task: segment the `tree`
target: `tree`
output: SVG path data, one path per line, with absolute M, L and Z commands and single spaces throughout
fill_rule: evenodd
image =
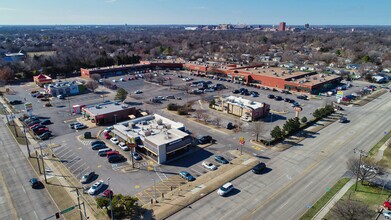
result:
M 375 163 L 371 161 L 363 160 L 360 163 L 360 159 L 356 158 L 352 158 L 348 160 L 347 164 L 348 170 L 350 170 L 356 177 L 358 174 L 358 178 L 362 181 L 361 182 L 363 185 L 365 181 L 369 181 L 375 178 L 378 174 L 380 169 L 379 168 Z M 376 172 L 374 168 L 378 169 L 377 170 Z
M 203 118 L 203 113 L 204 115 L 205 111 L 206 110 L 198 109 L 195 111 L 196 117 L 199 121 L 200 120 Z
M 101 79 L 101 75 L 99 74 L 91 74 L 90 78 L 96 81 L 99 81 Z
M 113 84 L 110 80 L 106 79 L 106 81 L 105 79 L 103 83 L 105 87 L 110 88 L 114 85 Z
M 96 198 L 97 206 L 97 207 L 101 208 L 105 207 L 107 210 L 110 202 L 109 199 L 110 198 L 102 197 L 98 197 Z
M 156 80 L 159 85 L 163 85 L 165 80 L 163 76 L 159 76 L 155 78 L 157 79 Z
M 221 117 L 217 116 L 216 116 L 214 120 L 216 125 L 217 128 L 218 126 L 218 129 L 221 125 Z
M 126 98 L 128 94 L 128 93 L 125 89 L 121 88 L 119 88 L 115 97 L 115 100 L 119 100 L 124 101 Z
M 305 124 L 308 120 L 305 116 L 303 118 L 302 116 L 301 123 Z
M 272 130 L 270 134 L 272 138 L 277 139 L 281 138 L 283 135 L 283 133 L 280 127 L 279 126 L 275 126 Z
M 322 117 L 322 115 L 320 109 L 316 109 L 313 113 L 313 116 L 317 119 L 323 118 Z
M 263 129 L 263 124 L 262 126 L 261 122 L 254 122 L 253 124 L 252 122 L 251 130 L 256 137 L 256 138 L 257 143 L 259 139 L 259 135 L 262 133 Z
M 203 111 L 202 115 L 201 113 L 202 120 L 203 120 L 206 125 L 207 123 L 210 118 L 210 116 L 208 112 L 207 111 Z
M 368 206 L 363 203 L 358 201 L 348 200 L 339 200 L 331 210 L 331 215 L 332 215 L 334 219 L 347 220 L 353 220 L 358 219 L 362 220 L 373 219 L 373 214 L 374 212 Z
M 95 92 L 95 90 L 99 87 L 99 83 L 98 82 L 93 80 L 90 80 L 86 82 L 85 85 L 86 87 L 94 92 Z
M 2 80 L 6 82 L 14 77 L 14 73 L 10 67 L 6 66 L 2 68 L 0 68 L 0 80 Z

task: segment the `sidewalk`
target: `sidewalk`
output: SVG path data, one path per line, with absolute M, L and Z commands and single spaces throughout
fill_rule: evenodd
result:
M 46 168 L 52 170 L 52 172 L 57 173 L 62 173 L 59 169 L 60 169 L 59 165 L 56 166 L 52 160 L 48 158 L 48 156 L 44 157 L 44 159 Z M 31 154 L 34 150 L 34 146 L 39 146 L 39 143 L 31 136 L 29 132 L 26 132 L 26 135 L 29 142 L 29 147 L 31 151 Z M 77 196 L 73 189 L 71 188 L 65 188 L 68 194 L 72 199 L 75 204 L 77 204 Z M 91 219 L 97 219 L 94 217 L 94 213 L 89 206 L 89 202 L 87 201 L 83 201 L 86 202 L 86 208 L 87 216 Z M 53 178 L 57 178 L 57 179 L 61 184 L 65 186 L 74 185 L 69 182 L 66 178 L 52 177 Z M 8 105 L 5 101 L 3 97 L 0 97 L 0 103 L 4 106 L 5 106 L 7 111 L 11 113 L 11 110 Z M 19 147 L 22 151 L 28 161 L 28 150 L 27 152 L 26 146 L 19 145 Z M 15 122 L 19 128 L 23 128 L 23 125 L 21 121 L 17 118 L 15 118 Z M 49 149 L 51 150 L 49 145 L 49 147 L 45 150 Z M 42 179 L 43 175 L 39 177 Z M 65 176 L 69 176 L 67 175 L 62 175 Z M 82 187 L 77 187 L 80 188 Z
M 335 194 L 321 210 L 311 219 L 316 220 L 322 220 L 333 207 L 337 201 L 339 201 L 350 188 L 351 186 L 355 184 L 355 179 L 353 178 L 348 182 L 347 182 L 343 188 Z
M 380 162 L 378 161 L 382 160 L 384 152 L 384 151 L 388 146 L 389 143 L 391 143 L 391 139 L 388 140 L 384 143 L 382 147 L 380 147 L 376 156 L 374 160 L 376 162 Z

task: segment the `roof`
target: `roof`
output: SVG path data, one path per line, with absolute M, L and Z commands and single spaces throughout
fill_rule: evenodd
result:
M 304 86 L 314 86 L 318 84 L 322 84 L 322 83 L 336 79 L 341 78 L 342 77 L 337 75 L 319 74 L 315 74 L 307 77 L 295 80 L 296 81 L 291 81 L 291 83 L 297 83 Z
M 224 102 L 239 106 L 245 107 L 253 109 L 263 108 L 263 107 L 268 104 L 264 103 L 258 102 L 242 98 L 243 97 L 229 96 L 225 98 L 224 97 Z
M 51 81 L 52 78 L 44 74 L 40 74 L 36 76 L 34 76 L 34 78 L 39 79 L 44 79 L 49 80 L 50 79 Z
M 246 68 L 236 69 L 234 70 L 240 73 L 245 73 L 257 75 L 260 75 L 268 77 L 273 77 L 277 78 L 286 79 L 298 77 L 302 77 L 306 75 L 310 75 L 314 73 L 315 72 L 308 72 L 295 70 L 283 68 L 275 67 L 268 67 L 264 66 L 266 67 L 260 67 Z
M 156 114 L 153 115 L 151 115 L 127 121 L 119 123 L 113 126 L 115 129 L 124 134 L 130 138 L 141 137 L 157 146 L 165 144 L 173 143 L 185 137 L 190 135 L 178 129 L 185 127 L 182 123 L 176 122 Z
M 130 109 L 135 108 L 125 104 L 118 104 L 110 102 L 109 103 L 99 104 L 98 105 L 85 107 L 83 110 L 87 111 L 92 115 L 102 115 L 110 113 L 112 113 L 124 110 L 125 109 Z

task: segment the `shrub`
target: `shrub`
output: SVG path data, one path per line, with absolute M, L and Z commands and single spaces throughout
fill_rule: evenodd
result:
M 167 109 L 171 111 L 177 111 L 179 108 L 180 107 L 176 104 L 174 103 L 170 103 L 167 105 Z

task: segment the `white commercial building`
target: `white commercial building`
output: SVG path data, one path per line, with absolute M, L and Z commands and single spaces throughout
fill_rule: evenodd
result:
M 185 132 L 185 128 L 183 124 L 166 118 L 156 114 L 147 116 L 115 124 L 113 132 L 115 136 L 129 143 L 136 143 L 137 147 L 137 150 L 153 158 L 157 163 L 161 164 L 171 160 L 179 156 L 188 151 L 188 148 L 192 141 L 191 136 Z

